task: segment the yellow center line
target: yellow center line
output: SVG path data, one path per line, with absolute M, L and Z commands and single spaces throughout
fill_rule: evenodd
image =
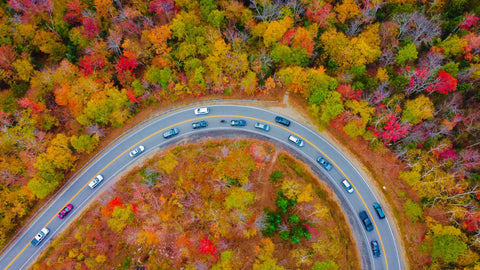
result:
M 96 175 L 100 174 L 114 162 L 126 153 L 138 145 L 152 137 L 162 132 L 175 126 L 199 119 L 201 119 L 227 117 L 245 118 L 262 122 L 270 124 L 283 129 L 298 136 L 311 145 L 318 151 L 328 158 L 333 165 L 340 171 L 345 178 L 349 180 L 354 189 L 357 190 L 353 182 L 346 175 L 325 153 L 312 143 L 302 137 L 298 134 L 284 127 L 274 123 L 260 119 L 252 117 L 235 115 L 213 115 L 209 116 L 199 117 L 179 122 L 159 130 L 146 137 L 130 147 L 128 149 L 121 153 L 101 169 Z M 383 242 L 375 222 L 372 215 L 365 202 L 363 198 L 358 191 L 356 191 L 365 206 L 368 212 L 371 216 L 376 230 L 377 230 L 385 259 L 387 270 L 388 270 L 388 265 L 384 247 Z M 88 184 L 95 177 L 92 177 L 82 188 L 78 190 L 66 204 L 69 204 L 73 199 L 77 197 L 80 192 L 85 189 Z M 15 257 L 6 267 L 5 270 L 9 268 L 14 261 L 23 253 L 30 243 L 28 243 Z M 44 227 L 46 227 L 55 219 L 56 215 L 50 219 Z

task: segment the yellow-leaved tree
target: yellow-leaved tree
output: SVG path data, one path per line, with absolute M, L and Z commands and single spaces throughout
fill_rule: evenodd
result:
M 344 23 L 348 20 L 357 16 L 360 15 L 360 10 L 354 0 L 344 0 L 342 4 L 340 4 L 336 5 L 334 9 L 337 14 L 337 18 L 339 22 L 343 24 Z
M 283 36 L 287 31 L 287 30 L 293 26 L 293 19 L 290 17 L 286 17 L 279 21 L 273 21 L 269 23 L 263 34 L 264 42 L 265 46 L 269 47 L 270 46 L 276 42 L 278 42 Z
M 381 55 L 380 44 L 380 38 L 378 34 L 379 28 L 379 24 L 374 24 L 366 27 L 366 28 L 359 36 L 349 39 L 343 32 L 337 32 L 335 28 L 332 28 L 323 33 L 320 37 L 321 43 L 326 54 L 330 61 L 333 61 L 338 64 L 341 68 L 346 69 L 357 67 L 372 63 L 378 59 Z

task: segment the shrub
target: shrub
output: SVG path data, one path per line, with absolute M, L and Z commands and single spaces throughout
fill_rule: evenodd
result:
M 280 179 L 283 177 L 283 173 L 280 171 L 277 170 L 275 171 L 271 174 L 269 178 L 270 178 L 271 181 L 275 183 Z
M 404 210 L 408 217 L 409 216 L 415 224 L 417 222 L 423 219 L 423 211 L 421 207 L 416 203 L 409 199 L 408 198 L 404 206 Z

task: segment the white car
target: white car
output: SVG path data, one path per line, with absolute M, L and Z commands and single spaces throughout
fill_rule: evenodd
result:
M 143 145 L 139 145 L 138 147 L 133 150 L 129 153 L 129 156 L 133 158 L 134 157 L 135 157 L 144 151 L 145 149 Z
M 42 228 L 41 230 L 34 238 L 31 242 L 31 243 L 33 246 L 37 246 L 46 236 L 49 232 L 49 230 L 46 226 L 45 228 Z
M 342 184 L 347 191 L 349 193 L 353 193 L 354 190 L 350 183 L 349 184 L 348 180 L 344 179 L 342 182 Z
M 288 137 L 289 141 L 290 141 L 296 144 L 297 146 L 302 147 L 304 146 L 304 141 L 297 137 L 292 135 L 291 135 Z
M 98 175 L 88 184 L 89 186 L 89 187 L 93 189 L 94 188 L 104 179 L 102 175 Z
M 206 107 L 199 107 L 201 108 L 196 108 L 194 111 L 195 115 L 202 115 L 207 114 L 209 113 L 209 109 Z

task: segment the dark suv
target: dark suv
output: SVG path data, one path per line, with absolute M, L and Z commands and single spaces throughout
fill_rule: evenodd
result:
M 286 126 L 289 126 L 290 125 L 290 121 L 282 117 L 278 116 L 276 116 L 275 119 L 276 122 L 282 124 Z
M 367 211 L 361 211 L 359 214 L 359 216 L 363 223 L 367 231 L 372 231 L 373 229 L 373 225 L 371 221 L 366 212 Z

